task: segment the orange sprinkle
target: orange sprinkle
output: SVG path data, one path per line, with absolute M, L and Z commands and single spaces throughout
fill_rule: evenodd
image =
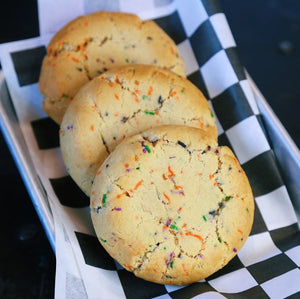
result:
M 137 85 L 139 85 L 139 81 L 135 80 L 134 84 L 135 83 Z
M 101 171 L 100 169 L 97 173 L 98 176 L 101 172 Z
M 174 54 L 174 49 L 171 45 L 170 49 L 172 54 Z
M 171 96 L 175 96 L 177 92 L 175 91 L 173 91 L 171 95 Z
M 138 161 L 139 160 L 137 155 L 135 155 L 135 161 Z
M 109 84 L 111 87 L 115 85 L 114 84 L 113 82 L 109 82 Z
M 174 176 L 175 175 L 173 171 L 172 171 L 170 166 L 168 166 L 168 168 L 170 175 L 169 173 L 168 177 Z
M 160 120 L 158 119 L 157 118 L 156 123 L 160 123 Z
M 115 82 L 118 83 L 120 83 L 118 76 L 116 76 Z
M 121 198 L 122 194 L 118 194 L 117 197 L 118 199 Z
M 80 61 L 74 57 L 71 57 L 72 60 L 77 63 Z
M 52 50 L 52 48 L 53 47 L 49 46 L 48 49 L 49 54 L 51 54 Z
M 242 233 L 244 232 L 239 229 L 237 229 L 238 232 L 242 234 L 244 234 Z
M 119 100 L 119 96 L 116 94 L 114 94 L 115 98 L 118 100 Z
M 132 266 L 130 265 L 126 265 L 127 268 L 132 269 Z
M 91 107 L 93 110 L 97 108 L 96 104 L 92 105 Z
M 117 112 L 113 115 L 117 117 L 119 114 L 118 112 Z
M 164 231 L 165 230 L 169 228 L 167 226 L 163 226 Z
M 157 111 L 156 109 L 155 114 L 158 115 L 159 113 L 158 109 Z
M 176 190 L 177 189 L 181 189 L 182 191 L 183 187 L 179 185 L 175 185 Z
M 199 124 L 202 129 L 204 127 L 204 123 L 200 121 L 199 120 Z
M 135 90 L 135 93 L 139 94 L 143 93 L 139 90 Z
M 153 89 L 153 88 L 154 87 L 150 86 L 148 91 L 148 95 L 151 96 Z
M 170 198 L 164 193 L 163 192 L 164 197 L 169 201 L 167 202 L 170 202 Z
M 182 264 L 182 267 L 186 276 L 188 275 L 188 273 L 185 267 L 185 264 Z
M 86 27 L 87 25 L 88 27 L 88 22 L 85 22 L 83 25 Z
M 209 179 L 212 179 L 213 178 L 213 174 L 209 174 Z
M 63 132 L 60 128 L 59 133 L 60 136 Z
M 152 181 L 149 183 L 152 185 L 155 183 Z
M 200 235 L 195 234 L 188 232 L 190 233 L 186 233 L 187 236 L 190 236 L 198 238 L 201 242 L 203 239 Z
M 134 93 L 132 93 L 134 99 L 137 103 L 139 101 L 137 95 Z
M 126 162 L 125 167 L 128 168 L 129 166 L 128 162 L 127 164 Z
M 214 186 L 218 185 L 217 184 L 216 180 L 214 183 Z
M 182 208 L 181 206 L 178 210 L 179 213 L 182 209 Z
M 199 176 L 202 176 L 202 173 L 198 173 Z
M 140 185 L 141 187 L 141 185 L 143 181 L 142 180 L 138 182 L 134 188 L 134 190 L 137 190 Z
M 180 235 L 183 236 L 184 235 L 183 232 L 180 232 Z
M 74 27 L 70 27 L 69 30 L 72 31 L 74 30 Z
M 90 127 L 91 131 L 94 131 L 94 125 L 91 125 Z

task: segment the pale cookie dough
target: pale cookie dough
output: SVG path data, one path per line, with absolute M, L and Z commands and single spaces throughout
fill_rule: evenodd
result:
M 149 64 L 167 68 L 185 77 L 183 61 L 174 41 L 152 20 L 143 21 L 135 15 L 115 12 L 105 12 L 102 11 L 79 17 L 66 25 L 52 38 L 47 49 L 48 53 L 43 60 L 39 82 L 39 87 L 43 97 L 43 109 L 55 121 L 60 124 L 67 107 L 81 86 L 99 74 L 115 66 L 130 64 Z
M 250 232 L 253 221 L 254 203 L 250 186 L 247 177 L 229 148 L 216 145 L 216 141 L 200 129 L 182 126 L 161 126 L 128 138 L 118 145 L 100 168 L 94 182 L 91 198 L 91 212 L 93 224 L 99 240 L 108 253 L 124 267 L 139 277 L 156 283 L 181 285 L 198 281 L 207 277 L 226 265 L 234 257 L 244 244 Z
M 60 142 L 63 158 L 68 171 L 73 179 L 86 194 L 90 195 L 91 185 L 98 169 L 107 156 L 115 147 L 121 141 L 126 137 L 139 133 L 153 127 L 165 124 L 178 124 L 202 128 L 212 134 L 213 138 L 217 140 L 217 132 L 214 116 L 211 111 L 208 102 L 198 88 L 185 78 L 180 77 L 173 72 L 157 67 L 146 65 L 130 65 L 130 66 L 114 68 L 93 79 L 80 90 L 70 105 L 61 124 L 60 137 Z

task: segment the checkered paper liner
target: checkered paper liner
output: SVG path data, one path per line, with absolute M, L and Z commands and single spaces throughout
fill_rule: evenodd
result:
M 275 161 L 274 155 L 265 135 L 260 115 L 242 66 L 238 58 L 235 41 L 217 0 L 202 0 L 179 1 L 166 0 L 136 1 L 120 0 L 108 1 L 78 0 L 75 5 L 68 0 L 55 2 L 39 1 L 39 15 L 40 37 L 6 44 L 0 46 L 0 57 L 6 79 L 19 122 L 36 170 L 46 192 L 45 200 L 50 203 L 55 225 L 55 243 L 57 263 L 56 276 L 56 298 L 190 298 L 269 298 L 300 298 L 300 235 L 296 216 L 287 190 L 284 185 Z M 46 52 L 46 46 L 55 32 L 68 21 L 79 15 L 89 13 L 97 10 L 123 11 L 135 13 L 144 19 L 154 19 L 170 36 L 176 43 L 184 59 L 188 78 L 204 92 L 215 114 L 219 135 L 219 144 L 229 146 L 236 155 L 247 175 L 253 190 L 256 205 L 253 229 L 245 245 L 235 258 L 221 270 L 206 279 L 187 286 L 178 286 L 160 285 L 142 280 L 125 270 L 106 253 L 95 236 L 89 213 L 89 200 L 78 188 L 67 173 L 64 167 L 59 146 L 58 132 L 59 128 L 41 109 L 41 96 L 37 84 L 42 60 Z

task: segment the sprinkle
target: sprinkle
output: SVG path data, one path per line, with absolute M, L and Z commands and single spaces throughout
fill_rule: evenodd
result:
M 198 238 L 201 242 L 203 239 L 200 235 L 195 234 L 188 232 L 190 233 L 186 233 L 187 236 L 190 236 Z
M 203 214 L 203 217 L 204 221 L 207 221 L 207 219 Z
M 149 183 L 152 185 L 155 183 L 152 181 Z
M 234 250 L 232 251 L 237 252 L 237 249 L 235 248 L 232 249 Z
M 162 102 L 162 96 L 160 95 L 158 99 L 158 103 L 161 104 Z
M 171 223 L 170 228 L 177 230 L 178 230 L 178 227 L 173 224 L 172 225 Z
M 74 57 L 71 57 L 72 60 L 77 63 L 80 61 Z
M 91 125 L 90 128 L 91 131 L 94 131 L 94 125 Z
M 108 59 L 113 63 L 114 63 L 114 59 L 110 58 Z
M 225 199 L 223 200 L 228 201 L 232 198 L 229 196 L 225 196 Z
M 239 229 L 237 229 L 238 232 L 242 234 L 244 234 L 242 233 L 244 232 Z
M 66 94 L 61 95 L 66 98 L 68 98 L 70 96 Z
M 211 111 L 211 116 L 213 119 L 214 115 Z
M 129 63 L 129 59 L 127 58 L 125 58 L 125 62 L 128 63 Z
M 178 139 L 177 143 L 184 148 L 186 148 L 186 145 L 182 142 L 179 140 Z
M 144 111 L 146 112 L 143 113 L 150 115 L 155 115 L 155 112 Z
M 136 170 L 139 170 L 140 168 L 141 167 L 136 167 Z
M 118 100 L 119 100 L 119 96 L 116 94 L 114 94 L 115 98 Z
M 139 81 L 135 80 L 134 84 L 135 83 L 137 85 L 139 85 Z
M 114 83 L 113 82 L 109 82 L 109 84 L 112 88 L 114 85 Z
M 97 70 L 98 75 L 99 74 L 101 74 L 104 73 L 100 70 Z
M 248 208 L 247 207 L 246 210 L 249 214 L 250 212 Z
M 108 193 L 104 193 L 103 195 L 102 202 L 103 206 L 106 204 L 107 194 Z
M 152 85 L 151 87 L 150 85 L 148 92 L 148 96 L 151 96 L 153 89 Z
M 203 255 L 201 254 L 198 255 L 200 256 L 198 257 L 203 258 Z
M 126 172 L 130 172 L 132 170 L 130 169 L 126 169 Z
M 141 185 L 143 181 L 142 180 L 138 182 L 134 188 L 134 190 L 137 190 L 140 185 L 141 187 Z
M 150 36 L 147 36 L 148 41 L 149 40 L 151 40 L 154 39 Z
M 217 212 L 214 210 L 209 212 L 210 215 L 213 215 Z
M 173 260 L 170 264 L 170 268 L 174 269 L 173 268 L 173 266 L 174 262 Z
M 167 259 L 165 263 L 166 263 L 167 267 L 168 267 L 172 258 L 174 254 L 175 253 L 171 252 L 169 259 Z
M 137 155 L 135 155 L 135 161 L 138 161 L 139 160 Z
M 132 95 L 135 101 L 138 102 L 139 101 L 137 95 L 134 93 L 132 93 Z
M 145 100 L 150 100 L 148 96 L 147 95 L 143 95 L 142 98 Z
M 184 271 L 186 276 L 188 275 L 188 273 L 185 267 L 185 264 L 182 264 L 182 267 Z
M 85 22 L 84 24 L 85 28 L 88 24 L 88 22 Z
M 169 173 L 168 177 L 171 177 L 175 175 L 170 166 L 168 166 L 168 170 L 170 174 Z
M 129 164 L 127 163 L 124 165 L 127 169 L 129 166 Z
M 77 67 L 76 69 L 81 72 L 82 70 L 82 68 Z
M 106 242 L 108 241 L 106 240 L 104 240 L 104 239 L 100 237 L 100 240 L 105 243 Z
M 109 166 L 109 164 L 106 164 L 106 168 L 110 167 Z
M 209 179 L 212 179 L 214 175 L 213 174 L 209 174 Z
M 147 146 L 149 145 L 144 145 L 145 148 L 148 153 L 152 152 L 151 151 L 149 147 Z
M 98 176 L 101 172 L 101 171 L 100 169 L 97 173 Z
M 199 176 L 202 176 L 202 173 L 198 173 Z
M 114 208 L 113 210 L 117 211 L 121 211 L 123 209 L 119 208 Z
M 113 139 L 116 140 L 116 138 L 117 137 L 113 136 Z
M 222 243 L 222 239 L 219 237 L 218 236 L 218 240 L 221 244 Z
M 118 194 L 117 197 L 117 199 L 121 198 L 122 194 Z
M 175 91 L 173 91 L 171 95 L 171 96 L 175 96 L 177 92 Z
M 181 93 L 184 93 L 185 92 L 185 88 L 184 87 L 181 91 Z
M 177 211 L 179 214 L 181 212 L 182 208 L 181 206 Z
M 167 202 L 170 202 L 170 198 L 164 193 L 163 192 L 164 197 L 169 201 Z
M 73 129 L 73 125 L 69 125 L 71 126 L 67 126 L 67 130 L 69 130 Z

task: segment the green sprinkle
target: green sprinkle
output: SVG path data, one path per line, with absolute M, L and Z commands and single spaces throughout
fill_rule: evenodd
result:
M 217 247 L 217 244 L 214 244 L 214 247 Z
M 248 208 L 247 207 L 246 210 L 249 214 L 250 212 Z
M 104 240 L 104 239 L 100 237 L 100 240 L 105 243 L 106 242 L 108 241 L 106 240 Z
M 173 260 L 170 264 L 170 268 L 173 268 L 174 261 Z
M 214 115 L 211 111 L 211 116 L 213 119 Z
M 222 239 L 219 237 L 218 236 L 218 240 L 221 244 L 222 243 Z
M 166 250 L 166 247 L 163 247 L 164 250 Z
M 151 153 L 151 151 L 149 147 L 147 146 L 149 145 L 144 145 L 145 148 L 148 153 Z
M 230 196 L 225 196 L 225 201 L 228 201 L 232 198 Z
M 134 142 L 131 142 L 131 144 L 134 144 Z
M 151 115 L 155 115 L 155 113 L 153 112 L 145 111 L 145 114 Z
M 183 89 L 182 88 L 181 93 L 184 93 L 186 91 Z
M 145 100 L 150 100 L 148 96 L 147 95 L 143 95 L 142 98 Z
M 103 193 L 102 204 L 105 205 L 106 203 L 107 193 L 105 193 L 104 195 Z
M 68 98 L 69 96 L 70 95 L 64 94 L 63 93 L 63 97 Z
M 139 167 L 135 168 L 138 170 L 141 168 Z
M 127 58 L 125 58 L 125 62 L 129 63 L 129 59 Z
M 203 215 L 204 222 L 205 221 L 207 221 L 206 217 Z
M 113 137 L 114 141 L 116 138 L 114 135 Z
M 152 247 L 152 245 L 149 245 L 149 247 Z
M 178 230 L 178 227 L 172 224 L 171 223 L 170 228 L 177 230 Z

